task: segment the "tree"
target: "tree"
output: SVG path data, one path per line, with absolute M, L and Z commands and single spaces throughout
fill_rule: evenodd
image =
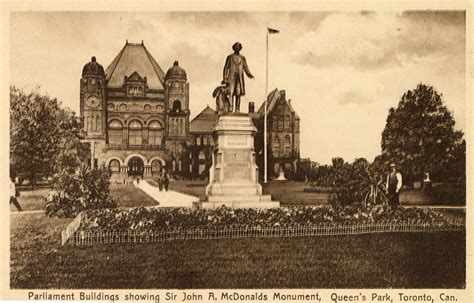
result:
M 66 169 L 70 172 L 74 172 L 79 163 L 84 160 L 87 154 L 84 146 L 80 140 L 80 134 L 82 127 L 82 120 L 73 112 L 67 109 L 63 109 L 58 99 L 52 99 L 46 95 L 41 95 L 38 88 L 27 94 L 14 86 L 10 86 L 10 159 L 12 172 L 30 180 L 34 188 L 38 179 L 50 177 L 56 172 Z
M 57 99 L 50 99 L 48 96 L 40 95 L 38 88 L 30 93 L 27 94 L 11 85 L 10 90 L 10 152 L 12 167 L 16 174 L 19 174 L 29 179 L 34 186 L 40 176 L 51 176 L 53 172 L 53 158 L 58 149 L 60 141 L 60 131 L 58 125 L 58 118 L 60 111 L 60 107 Z
M 399 165 L 408 183 L 422 178 L 425 172 L 443 171 L 450 166 L 455 158 L 455 151 L 462 142 L 463 132 L 454 130 L 455 121 L 450 111 L 443 105 L 442 96 L 432 87 L 420 83 L 415 89 L 407 91 L 401 98 L 397 108 L 390 109 L 382 135 L 382 156 L 389 162 L 394 162 Z

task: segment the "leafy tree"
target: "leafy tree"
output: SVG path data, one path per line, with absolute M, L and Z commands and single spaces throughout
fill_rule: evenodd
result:
M 421 180 L 424 172 L 439 172 L 447 169 L 455 159 L 455 151 L 462 142 L 463 132 L 454 130 L 455 121 L 450 111 L 443 105 L 442 96 L 432 87 L 420 83 L 415 89 L 407 91 L 401 98 L 397 108 L 390 108 L 385 128 L 382 134 L 382 153 L 385 159 L 390 162 L 395 162 L 400 166 L 406 181 L 411 182 L 415 180 Z M 434 179 L 438 177 L 433 174 Z
M 40 176 L 51 176 L 53 172 L 53 159 L 58 150 L 60 141 L 60 131 L 58 125 L 59 114 L 61 110 L 60 105 L 56 99 L 51 99 L 47 96 L 41 95 L 37 89 L 28 94 L 12 86 L 10 88 L 10 151 L 12 168 L 16 173 L 26 177 L 31 181 L 34 187 Z
M 41 95 L 38 88 L 27 94 L 14 86 L 10 86 L 10 155 L 11 169 L 15 175 L 19 175 L 30 180 L 34 187 L 39 179 L 50 177 L 55 173 L 64 170 L 74 172 L 80 162 L 84 160 L 87 154 L 85 147 L 80 140 L 80 134 L 82 127 L 82 121 L 75 113 L 67 109 L 61 108 L 60 102 L 56 99 L 52 99 L 46 95 Z

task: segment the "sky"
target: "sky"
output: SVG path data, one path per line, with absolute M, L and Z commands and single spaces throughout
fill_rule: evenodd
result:
M 456 129 L 466 130 L 466 21 L 464 11 L 425 11 L 279 12 L 229 12 L 12 12 L 10 22 L 10 84 L 29 90 L 38 85 L 42 92 L 59 99 L 66 107 L 79 111 L 79 84 L 82 68 L 93 56 L 106 68 L 125 45 L 125 41 L 144 44 L 165 72 L 176 59 L 187 72 L 190 89 L 191 119 L 208 105 L 215 107 L 212 91 L 222 81 L 222 71 L 226 56 L 232 52 L 231 45 L 237 41 L 242 42 L 244 55 L 255 79 L 246 79 L 246 94 L 242 99 L 241 108 L 247 109 L 248 101 L 255 101 L 257 109 L 265 98 L 265 41 L 267 24 L 281 32 L 269 36 L 269 92 L 275 88 L 286 91 L 286 96 L 301 119 L 300 149 L 302 159 L 307 157 L 322 164 L 330 163 L 333 157 L 339 156 L 350 162 L 361 157 L 371 160 L 381 152 L 380 141 L 389 108 L 396 107 L 404 92 L 413 89 L 420 83 L 431 85 L 443 96 L 444 103 L 452 112 L 456 121 Z

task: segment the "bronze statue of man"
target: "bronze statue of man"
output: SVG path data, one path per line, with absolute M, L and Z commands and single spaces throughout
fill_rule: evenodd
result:
M 235 107 L 234 105 L 235 112 L 240 112 L 240 97 L 245 95 L 245 91 L 244 72 L 250 79 L 254 78 L 247 65 L 246 60 L 244 56 L 239 53 L 242 48 L 241 43 L 237 42 L 232 46 L 234 53 L 227 56 L 223 72 L 223 82 L 227 83 L 229 90 L 231 102 L 234 103 L 235 99 Z

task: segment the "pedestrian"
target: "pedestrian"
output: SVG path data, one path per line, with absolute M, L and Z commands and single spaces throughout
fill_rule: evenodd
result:
M 169 183 L 169 175 L 167 171 L 166 172 L 166 168 L 163 172 L 163 182 L 165 191 L 168 191 Z
M 139 185 L 140 178 L 138 176 L 137 181 L 137 185 Z
M 158 180 L 157 180 L 160 193 L 163 189 L 163 180 L 161 175 L 159 177 L 158 175 Z
M 13 178 L 11 178 L 10 183 L 10 204 L 12 204 L 12 202 L 20 213 L 23 210 L 17 198 L 18 197 L 20 196 L 20 193 L 18 189 L 17 189 Z
M 397 171 L 397 167 L 395 163 L 391 163 L 390 166 L 390 172 L 387 177 L 386 187 L 386 191 L 388 195 L 388 199 L 389 199 L 388 203 L 391 208 L 395 208 L 399 206 L 399 196 L 401 187 L 403 182 L 401 173 Z

